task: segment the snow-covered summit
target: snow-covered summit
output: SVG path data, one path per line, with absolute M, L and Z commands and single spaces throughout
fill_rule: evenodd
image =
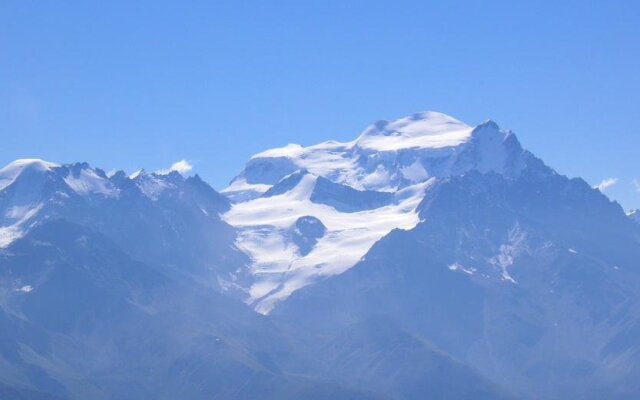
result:
M 204 196 L 217 203 L 216 207 L 202 206 L 203 212 L 210 212 L 213 217 L 228 208 L 228 201 L 196 177 L 185 177 L 177 172 L 159 173 L 147 173 L 143 171 L 128 176 L 122 171 L 107 174 L 101 169 L 92 167 L 87 163 L 58 164 L 37 159 L 23 159 L 12 162 L 0 170 L 0 248 L 8 245 L 45 219 L 53 218 L 80 210 L 95 207 L 97 213 L 101 205 L 118 203 L 123 204 L 138 201 L 154 203 L 166 198 L 178 197 L 188 193 L 199 203 L 207 203 L 199 198 Z
M 15 181 L 18 177 L 24 173 L 40 173 L 52 171 L 55 168 L 59 167 L 59 165 L 39 159 L 19 159 L 12 162 L 1 169 L 0 170 L 0 190 L 5 188 Z
M 492 171 L 503 174 L 516 174 L 521 167 L 524 152 L 512 132 L 500 130 L 497 124 L 491 121 L 472 127 L 444 114 L 435 112 L 423 112 L 391 121 L 379 121 L 366 128 L 355 140 L 348 142 L 329 141 L 307 147 L 293 144 L 259 153 L 252 157 L 244 169 L 223 192 L 232 200 L 241 201 L 258 197 L 286 176 L 298 170 L 304 169 L 315 175 L 361 190 L 394 191 L 426 180 L 432 177 L 443 177 L 460 174 L 475 169 L 484 172 Z
M 417 149 L 451 147 L 459 145 L 469 140 L 473 128 L 456 119 L 441 113 L 428 111 L 391 121 L 381 120 L 368 127 L 356 140 L 355 145 L 361 148 L 379 151 L 395 151 L 413 148 Z
M 66 195 L 117 197 L 120 191 L 120 185 L 125 181 L 132 183 L 151 200 L 157 199 L 158 194 L 167 188 L 175 187 L 176 182 L 188 179 L 175 171 L 147 173 L 143 168 L 127 176 L 122 170 L 107 174 L 99 168 L 94 168 L 85 162 L 66 164 L 58 164 L 38 159 L 17 159 L 0 170 L 0 191 L 14 187 L 14 191 L 19 186 L 24 186 L 32 196 L 41 196 L 53 193 Z M 46 189 L 48 193 L 41 193 Z
M 473 170 L 483 173 L 494 172 L 508 177 L 515 176 L 523 169 L 530 154 L 523 150 L 513 134 L 502 130 L 492 120 L 473 127 L 441 113 L 424 112 L 391 121 L 379 121 L 369 126 L 354 140 L 346 143 L 330 141 L 307 147 L 293 144 L 259 153 L 251 158 L 244 169 L 223 192 L 236 204 L 222 217 L 240 233 L 236 245 L 254 261 L 251 270 L 254 279 L 249 288 L 247 301 L 261 312 L 268 312 L 279 302 L 295 291 L 324 277 L 342 273 L 360 261 L 375 243 L 394 229 L 411 229 L 421 220 L 416 208 L 433 185 L 440 178 L 460 175 Z M 301 246 L 294 233 L 301 218 L 313 219 L 324 231 Z

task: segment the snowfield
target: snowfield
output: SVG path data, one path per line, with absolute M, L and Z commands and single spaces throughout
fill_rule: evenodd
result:
M 234 205 L 224 216 L 225 221 L 239 229 L 240 233 L 237 242 L 238 247 L 247 253 L 253 261 L 252 272 L 257 280 L 250 288 L 248 302 L 255 305 L 257 311 L 268 313 L 277 302 L 289 296 L 292 292 L 313 282 L 318 278 L 342 273 L 360 260 L 375 242 L 394 229 L 411 229 L 420 221 L 415 211 L 431 181 L 420 183 L 397 192 L 394 203 L 379 208 L 349 213 L 341 212 L 330 206 L 315 203 L 310 200 L 317 178 L 308 173 L 295 188 L 281 195 L 256 199 Z M 305 216 L 314 216 L 326 226 L 327 231 L 308 254 L 302 256 L 291 239 L 291 231 L 297 220 Z

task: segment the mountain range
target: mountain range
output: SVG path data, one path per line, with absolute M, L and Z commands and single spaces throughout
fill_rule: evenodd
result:
M 293 144 L 254 155 L 227 187 L 218 193 L 197 175 L 186 177 L 175 171 L 106 173 L 85 163 L 61 165 L 40 160 L 17 160 L 0 170 L 0 397 L 10 399 L 258 399 L 637 399 L 640 395 L 640 230 L 637 211 L 628 213 L 582 179 L 564 177 L 521 146 L 515 134 L 490 121 L 472 127 L 440 112 L 423 112 L 395 120 L 374 122 L 351 142 L 330 141 L 307 147 Z

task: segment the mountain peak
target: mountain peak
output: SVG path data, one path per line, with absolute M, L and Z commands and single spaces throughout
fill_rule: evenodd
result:
M 379 121 L 366 128 L 356 141 L 357 147 L 380 151 L 395 151 L 410 148 L 439 148 L 459 145 L 470 138 L 472 128 L 457 119 L 442 113 L 430 111 L 425 111 L 391 121 Z
M 259 197 L 286 176 L 303 169 L 317 176 L 321 176 L 337 183 L 344 184 L 359 190 L 394 191 L 426 180 L 432 177 L 444 177 L 461 174 L 474 168 L 482 172 L 492 171 L 511 175 L 519 170 L 523 151 L 511 132 L 501 130 L 497 124 L 490 120 L 473 127 L 443 113 L 426 111 L 389 121 L 381 120 L 370 125 L 352 142 L 329 141 L 306 147 L 293 144 L 259 153 L 252 157 L 244 169 L 223 192 L 235 202 Z
M 497 123 L 490 119 L 474 127 L 468 125 L 446 114 L 432 111 L 425 111 L 391 121 L 383 120 L 378 121 L 367 127 L 353 143 L 360 149 L 378 151 L 378 152 L 429 149 L 436 149 L 459 146 L 471 141 L 476 135 L 490 135 L 501 140 L 514 133 L 507 131 L 502 131 Z
M 128 176 L 129 179 L 133 180 L 141 176 L 147 175 L 146 174 L 146 172 L 144 168 L 142 168 L 140 169 L 135 171 Z
M 59 165 L 39 159 L 17 159 L 0 169 L 0 190 L 1 190 L 13 183 L 16 179 L 26 171 L 37 173 L 47 172 L 59 167 Z
M 32 158 L 34 159 L 17 159 L 10 163 L 1 170 L 3 171 L 9 169 L 23 168 L 30 167 L 42 169 L 49 169 L 54 168 L 59 166 L 58 164 L 50 162 L 40 159 Z
M 100 208 L 104 203 L 117 208 L 124 204 L 152 204 L 157 200 L 166 197 L 190 198 L 199 205 L 194 212 L 213 216 L 228 208 L 228 201 L 199 178 L 188 180 L 178 172 L 172 171 L 165 174 L 148 173 L 143 170 L 128 176 L 122 170 L 107 174 L 101 169 L 92 167 L 86 162 L 69 163 L 61 165 L 37 159 L 21 159 L 12 162 L 0 170 L 0 249 L 6 247 L 38 224 L 67 212 L 71 215 L 77 210 L 84 211 Z M 139 202 L 144 197 L 152 201 Z

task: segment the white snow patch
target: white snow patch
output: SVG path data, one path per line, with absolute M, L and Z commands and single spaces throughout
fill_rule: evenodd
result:
M 272 187 L 272 185 L 260 184 L 253 184 L 247 183 L 245 179 L 243 178 L 234 180 L 230 185 L 221 191 L 224 195 L 235 201 L 243 201 L 249 198 L 254 198 L 259 196 L 264 193 Z
M 29 215 L 33 215 L 34 207 L 30 205 L 24 205 L 20 206 L 15 206 L 9 207 L 5 213 L 5 217 L 9 219 L 18 220 L 23 219 Z
M 294 158 L 298 156 L 303 153 L 304 149 L 301 145 L 297 144 L 290 143 L 283 147 L 267 150 L 263 152 L 254 155 L 250 158 L 262 158 L 269 157 L 267 158 L 283 157 Z
M 107 179 L 98 175 L 94 170 L 87 168 L 83 168 L 80 172 L 78 177 L 73 176 L 71 172 L 64 178 L 65 183 L 73 190 L 80 195 L 101 194 L 107 197 L 117 197 L 119 193 L 118 189 L 114 187 L 112 183 Z
M 361 182 L 366 187 L 375 187 L 379 188 L 384 187 L 388 183 L 390 179 L 390 175 L 386 168 L 382 165 L 378 165 L 378 167 L 371 173 L 363 178 Z
M 294 189 L 281 195 L 256 199 L 235 205 L 223 216 L 224 220 L 240 230 L 236 244 L 253 259 L 252 272 L 256 280 L 249 290 L 249 302 L 261 313 L 269 313 L 277 303 L 289 296 L 292 292 L 309 284 L 320 278 L 341 273 L 353 266 L 364 256 L 374 243 L 394 229 L 411 229 L 420 221 L 415 209 L 424 196 L 424 192 L 435 180 L 415 185 L 402 191 L 395 203 L 372 210 L 348 213 L 342 213 L 330 206 L 314 203 L 309 200 L 317 179 L 314 175 L 306 174 Z M 304 256 L 298 254 L 296 246 L 290 241 L 288 231 L 301 216 L 312 216 L 318 218 L 327 228 L 326 234 L 318 240 L 312 251 Z
M 500 247 L 500 251 L 497 255 L 490 259 L 490 263 L 501 269 L 501 276 L 503 280 L 513 283 L 518 283 L 510 276 L 508 269 L 513 265 L 515 258 L 521 254 L 530 251 L 526 242 L 526 232 L 520 228 L 519 223 L 516 223 L 509 233 L 507 242 Z
M 19 226 L 13 225 L 14 226 L 0 227 L 0 248 L 4 248 L 11 244 L 14 241 L 22 237 L 23 233 Z
M 2 226 L 0 228 L 0 248 L 6 247 L 14 241 L 22 237 L 24 233 L 22 227 L 39 212 L 43 205 L 41 204 L 37 204 L 33 205 L 17 206 L 9 208 L 5 214 L 5 217 L 15 220 L 10 225 Z
M 412 164 L 406 167 L 401 168 L 401 172 L 404 177 L 412 182 L 418 182 L 423 181 L 429 178 L 429 174 L 417 158 Z
M 133 179 L 136 184 L 145 195 L 149 198 L 155 201 L 157 200 L 162 192 L 167 189 L 174 186 L 162 178 L 162 176 L 154 174 L 147 174 L 143 171 L 137 174 Z
M 145 170 L 144 169 L 140 169 L 132 173 L 127 177 L 132 180 L 133 180 L 139 177 L 140 175 L 145 174 Z

